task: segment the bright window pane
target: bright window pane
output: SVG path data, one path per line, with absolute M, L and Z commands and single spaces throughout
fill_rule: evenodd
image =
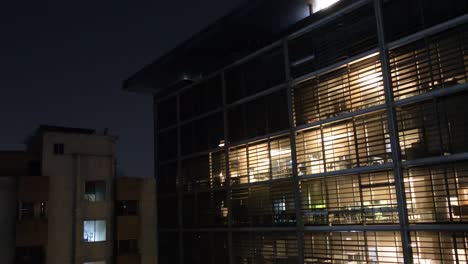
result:
M 106 241 L 106 221 L 104 220 L 91 220 L 89 221 L 84 221 L 83 226 L 84 227 L 83 232 L 83 238 L 85 242 L 93 242 Z

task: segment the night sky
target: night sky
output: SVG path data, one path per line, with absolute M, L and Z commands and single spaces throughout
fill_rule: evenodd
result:
M 135 72 L 237 6 L 243 0 L 151 1 L 93 1 L 89 0 L 73 1 L 14 1 L 2 1 L 0 9 L 0 48 L 1 70 L 0 117 L 1 123 L 0 150 L 12 150 L 23 149 L 22 141 L 40 124 L 101 129 L 109 128 L 109 133 L 119 135 L 118 154 L 120 170 L 129 176 L 151 176 L 153 172 L 152 100 L 150 96 L 121 91 L 121 82 Z

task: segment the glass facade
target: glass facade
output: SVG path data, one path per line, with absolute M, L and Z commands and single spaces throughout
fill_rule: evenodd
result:
M 347 6 L 347 12 L 339 11 L 284 38 L 252 56 L 225 68 L 191 85 L 155 99 L 159 250 L 159 263 L 237 263 L 241 264 L 278 263 L 468 263 L 468 119 L 464 116 L 468 111 L 468 2 L 464 0 L 431 1 L 407 0 L 364 1 Z

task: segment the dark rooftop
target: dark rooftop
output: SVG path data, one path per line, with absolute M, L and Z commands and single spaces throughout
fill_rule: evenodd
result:
M 222 68 L 259 49 L 279 39 L 293 28 L 299 28 L 297 24 L 303 24 L 310 18 L 310 11 L 306 0 L 278 0 L 274 1 L 258 0 L 249 0 L 231 13 L 197 34 L 151 64 L 142 69 L 124 82 L 124 90 L 143 91 L 157 93 L 166 88 L 177 89 L 186 85 L 190 82 Z M 313 15 L 313 20 L 327 15 L 328 11 L 324 11 Z
M 79 134 L 94 134 L 96 130 L 90 129 L 77 128 L 67 127 L 56 126 L 44 125 L 40 125 L 36 131 L 36 134 L 39 134 L 45 132 L 58 132 L 62 133 Z

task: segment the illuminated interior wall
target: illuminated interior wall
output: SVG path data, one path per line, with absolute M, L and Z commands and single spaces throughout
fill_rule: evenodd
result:
M 161 116 L 161 125 L 157 127 L 159 214 L 160 238 L 167 240 L 159 247 L 172 258 L 160 257 L 160 263 L 373 263 L 466 263 L 466 238 L 468 215 L 468 122 L 465 116 L 468 111 L 468 21 L 454 23 L 445 30 L 437 31 L 431 27 L 459 16 L 462 9 L 468 11 L 467 1 L 447 0 L 447 8 L 435 13 L 429 7 L 434 1 L 390 0 L 375 8 L 372 1 L 303 32 L 292 35 L 253 56 L 226 68 L 206 79 L 156 101 L 156 112 L 175 111 L 170 117 Z M 384 36 L 393 42 L 379 44 L 377 21 L 383 14 Z M 419 18 L 405 17 L 395 22 L 401 11 Z M 382 14 L 376 15 L 380 7 Z

